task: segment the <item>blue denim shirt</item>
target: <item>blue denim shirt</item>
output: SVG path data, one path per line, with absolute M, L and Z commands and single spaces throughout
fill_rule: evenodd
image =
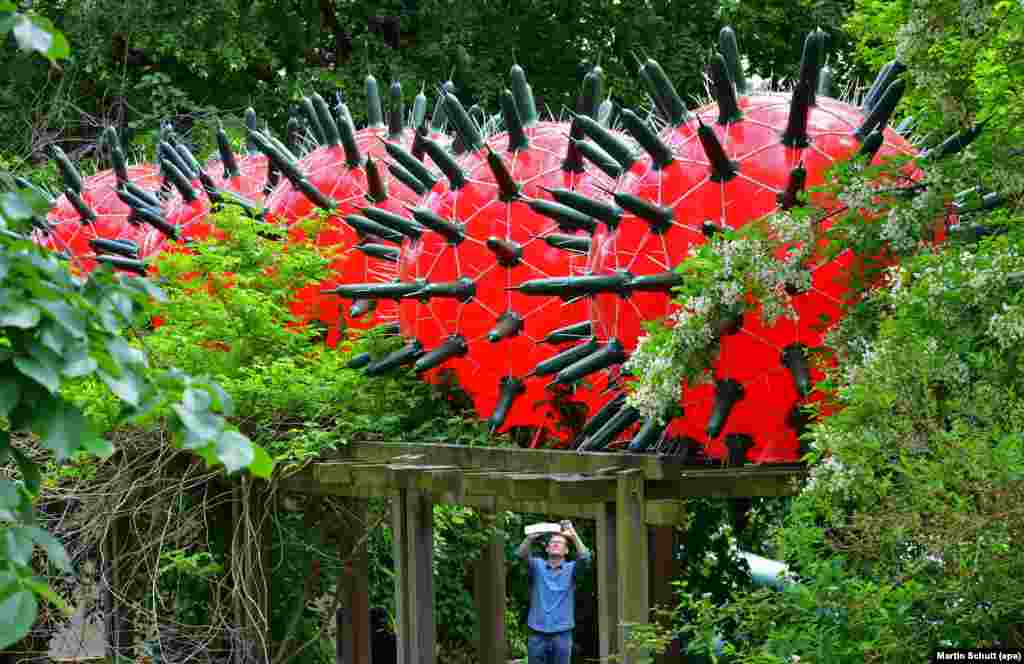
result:
M 588 566 L 591 561 L 590 551 L 578 557 L 576 561 L 563 560 L 560 568 L 553 568 L 548 565 L 546 559 L 534 556 L 529 558 L 529 575 L 531 587 L 528 620 L 529 628 L 538 632 L 551 633 L 563 632 L 574 628 L 575 583 L 578 565 Z

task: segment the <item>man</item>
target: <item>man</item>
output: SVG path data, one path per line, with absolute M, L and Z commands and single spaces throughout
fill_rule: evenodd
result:
M 562 533 L 551 535 L 546 546 L 547 560 L 530 556 L 530 547 L 540 534 L 529 535 L 523 540 L 517 552 L 520 558 L 528 562 L 531 588 L 528 621 L 530 632 L 528 643 L 528 664 L 570 664 L 573 644 L 575 585 L 578 567 L 591 564 L 591 552 L 584 544 L 569 521 L 562 521 Z M 577 561 L 565 561 L 570 540 L 574 545 L 577 553 Z

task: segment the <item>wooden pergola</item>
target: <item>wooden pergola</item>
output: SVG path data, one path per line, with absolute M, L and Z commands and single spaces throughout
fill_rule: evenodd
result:
M 685 521 L 684 498 L 781 496 L 795 493 L 805 472 L 802 466 L 748 466 L 737 468 L 709 468 L 682 465 L 678 458 L 645 454 L 595 453 L 429 444 L 354 443 L 335 459 L 312 464 L 282 481 L 281 489 L 309 494 L 347 496 L 364 516 L 368 497 L 391 497 L 399 664 L 435 664 L 436 629 L 434 615 L 432 505 L 460 503 L 493 515 L 505 510 L 596 520 L 598 537 L 594 547 L 597 576 L 600 653 L 602 657 L 618 654 L 626 664 L 637 662 L 642 654 L 623 651 L 632 625 L 648 623 L 651 605 L 671 600 L 669 583 L 650 584 L 650 578 L 667 579 L 673 577 L 672 527 Z M 475 570 L 475 597 L 480 619 L 479 663 L 506 664 L 504 543 L 500 532 L 490 540 Z M 370 664 L 370 635 L 366 548 L 356 554 L 343 599 L 347 618 L 338 634 L 340 663 Z M 366 541 L 363 533 L 351 528 L 346 536 L 354 543 Z

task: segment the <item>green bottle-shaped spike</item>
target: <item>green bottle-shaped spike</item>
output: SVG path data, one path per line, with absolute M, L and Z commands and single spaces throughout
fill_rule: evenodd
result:
M 433 188 L 439 179 L 427 168 L 425 164 L 398 144 L 392 143 L 385 143 L 385 148 L 389 155 L 397 161 L 400 165 L 411 173 L 414 177 L 425 185 L 428 190 Z
M 499 95 L 499 100 L 506 129 L 508 133 L 508 147 L 509 151 L 514 151 L 529 148 L 529 141 L 522 123 L 512 92 L 505 88 Z
M 629 145 L 619 138 L 615 134 L 587 116 L 576 115 L 574 119 L 578 118 L 582 131 L 619 163 L 624 171 L 629 169 L 635 161 L 635 155 Z
M 414 339 L 405 346 L 368 365 L 364 371 L 364 375 L 371 376 L 377 376 L 382 375 L 400 367 L 413 363 L 423 354 L 424 350 L 422 344 L 419 340 Z
M 831 68 L 826 65 L 821 68 L 818 79 L 817 96 L 830 97 L 834 97 L 834 73 Z
M 523 126 L 528 128 L 536 123 L 539 117 L 537 112 L 532 89 L 528 83 L 523 69 L 518 64 L 514 64 L 510 70 L 511 89 Z
M 218 123 L 217 139 L 219 155 L 224 168 L 224 179 L 231 178 L 240 176 L 240 171 L 233 151 L 229 140 L 222 126 Z
M 689 114 L 684 103 L 671 82 L 658 62 L 652 59 L 648 59 L 641 65 L 641 78 L 648 83 L 648 87 L 658 106 L 663 112 L 667 121 L 673 126 L 678 126 L 688 119 Z
M 309 97 L 302 97 L 299 103 L 299 107 L 305 119 L 314 138 L 319 145 L 323 145 L 327 142 L 322 125 L 321 127 L 320 119 Z
M 505 339 L 514 337 L 521 333 L 524 327 L 524 322 L 523 317 L 511 310 L 505 312 L 498 318 L 494 327 L 488 332 L 487 337 L 490 342 L 495 343 L 499 342 Z
M 453 281 L 441 282 L 425 282 L 420 290 L 411 293 L 409 297 L 425 301 L 434 298 L 450 298 L 465 302 L 472 300 L 476 293 L 476 285 L 474 281 L 466 277 L 462 277 Z
M 361 369 L 371 364 L 372 358 L 369 352 L 363 352 L 353 357 L 346 365 L 346 369 L 356 370 Z
M 301 124 L 296 117 L 290 117 L 286 125 L 285 140 L 285 146 L 293 155 L 302 152 L 302 134 L 303 132 Z
M 489 145 L 486 145 L 487 155 L 487 163 L 499 188 L 499 200 L 506 203 L 511 202 L 520 198 L 520 187 L 512 177 L 510 172 L 501 157 L 491 149 Z
M 521 260 L 523 250 L 520 244 L 510 240 L 506 240 L 493 236 L 489 236 L 486 241 L 486 247 L 494 254 L 500 266 L 508 268 L 518 265 Z
M 781 363 L 789 372 L 794 381 L 797 392 L 802 397 L 807 396 L 813 387 L 807 350 L 803 344 L 795 343 L 785 347 L 781 354 Z
M 625 210 L 646 221 L 650 226 L 652 231 L 659 234 L 663 233 L 670 228 L 674 220 L 674 214 L 672 209 L 666 206 L 662 206 L 631 194 L 619 192 L 614 194 L 614 198 L 617 204 Z
M 175 151 L 179 154 L 183 163 L 187 166 L 191 176 L 194 179 L 198 178 L 203 169 L 193 155 L 187 146 L 181 143 L 179 143 L 174 146 Z
M 420 91 L 415 97 L 410 119 L 410 124 L 412 128 L 418 128 L 424 123 L 426 115 L 427 100 L 422 87 Z
M 158 212 L 150 208 L 134 208 L 132 214 L 143 222 L 148 224 L 166 237 L 174 241 L 178 240 L 179 232 L 177 228 L 169 222 Z
M 546 244 L 554 248 L 567 251 L 587 254 L 591 247 L 591 241 L 589 238 L 575 235 L 557 234 L 550 234 L 543 237 Z
M 436 348 L 422 355 L 416 362 L 414 366 L 414 371 L 418 374 L 434 368 L 453 358 L 465 356 L 468 352 L 468 345 L 465 338 L 461 335 L 456 334 L 451 336 Z
M 587 420 L 574 441 L 577 444 L 583 443 L 591 436 L 602 428 L 625 404 L 627 396 L 623 393 L 619 393 L 601 407 L 591 418 Z
M 823 63 L 822 42 L 814 30 L 806 36 L 801 60 L 799 82 L 806 84 L 809 96 L 809 102 L 812 106 L 816 104 L 815 95 L 820 69 Z
M 666 425 L 660 424 L 657 417 L 647 417 L 633 438 L 627 446 L 627 451 L 631 453 L 644 453 L 653 446 L 658 444 L 662 437 L 666 429 Z
M 446 113 L 454 125 L 458 135 L 467 150 L 475 151 L 480 149 L 483 144 L 479 128 L 454 94 L 448 93 L 445 97 Z
M 444 219 L 428 208 L 407 206 L 416 221 L 425 227 L 439 234 L 447 240 L 450 244 L 456 245 L 462 242 L 465 236 L 461 225 L 451 221 Z
M 455 161 L 441 146 L 431 139 L 423 137 L 422 144 L 425 152 L 438 167 L 449 181 L 449 185 L 451 189 L 456 190 L 462 188 L 467 182 L 465 174 L 461 168 Z
M 754 441 L 748 434 L 734 433 L 726 434 L 725 445 L 728 450 L 727 463 L 730 467 L 736 467 L 744 465 L 746 461 L 747 452 L 754 446 Z
M 349 299 L 393 299 L 398 300 L 409 297 L 423 288 L 425 282 L 421 280 L 407 282 L 396 282 L 380 283 L 374 282 L 341 284 L 332 289 L 321 292 L 326 295 L 336 295 Z
M 744 388 L 740 383 L 732 379 L 716 380 L 714 404 L 706 430 L 707 435 L 709 439 L 717 438 L 725 428 L 730 414 L 735 404 L 744 398 Z
M 450 80 L 443 84 L 439 95 L 436 101 L 431 122 L 431 129 L 437 132 L 444 131 L 448 120 L 446 109 L 446 95 L 455 91 L 455 84 Z
M 97 254 L 114 254 L 122 256 L 126 258 L 138 259 L 138 246 L 133 242 L 97 238 L 88 240 L 89 247 Z
M 244 117 L 244 123 L 247 130 L 247 137 L 251 131 L 258 131 L 258 119 L 255 110 L 251 107 L 245 108 Z M 248 137 L 246 143 L 246 150 L 249 155 L 254 155 L 259 153 L 260 151 L 259 147 Z
M 152 193 L 127 180 L 120 186 L 125 190 L 134 196 L 140 199 L 144 204 L 159 210 L 161 206 L 160 200 Z
M 162 165 L 164 175 L 178 191 L 184 200 L 190 203 L 196 201 L 198 197 L 197 193 L 188 179 L 171 159 L 166 159 Z
M 131 272 L 143 277 L 147 275 L 147 264 L 139 260 L 126 258 L 121 256 L 111 255 L 100 255 L 95 257 L 98 262 L 108 264 L 113 267 Z
M 353 301 L 349 308 L 349 316 L 352 318 L 359 318 L 376 309 L 377 301 L 375 300 L 358 299 Z
M 583 80 L 579 97 L 577 103 L 577 113 L 588 116 L 596 121 L 597 115 L 598 106 L 603 95 L 603 71 L 599 65 L 592 68 L 586 75 Z
M 492 435 L 500 429 L 507 417 L 508 412 L 516 398 L 525 393 L 525 386 L 522 381 L 512 376 L 504 376 L 500 382 L 500 388 L 499 399 L 494 411 L 488 420 L 489 430 Z
M 554 344 L 558 344 L 571 341 L 574 342 L 593 336 L 591 321 L 587 320 L 562 327 L 550 332 L 542 339 L 542 343 Z
M 777 199 L 780 208 L 784 210 L 788 210 L 800 204 L 800 194 L 803 190 L 806 182 L 806 171 L 801 163 L 791 170 L 787 183 L 786 189 L 778 194 Z
M 71 203 L 80 217 L 79 222 L 83 224 L 92 224 L 97 220 L 97 216 L 90 206 L 83 201 L 78 192 L 69 187 L 64 192 L 66 197 Z
M 401 233 L 395 230 L 359 215 L 350 214 L 345 216 L 344 221 L 358 233 L 363 236 L 371 236 L 379 239 L 397 244 L 401 244 L 404 238 Z
M 400 81 L 394 81 L 390 88 L 389 94 L 388 117 L 388 128 L 389 138 L 395 139 L 400 138 L 404 130 L 404 123 L 405 115 L 401 84 Z
M 642 119 L 629 109 L 623 109 L 619 116 L 625 129 L 650 156 L 656 169 L 663 168 L 673 162 L 672 149 L 660 139 L 647 122 Z
M 935 148 L 927 151 L 920 156 L 929 160 L 936 161 L 957 154 L 963 150 L 973 142 L 982 131 L 987 121 L 986 120 L 961 131 L 948 138 L 941 144 Z
M 365 84 L 367 103 L 367 110 L 368 126 L 374 128 L 380 128 L 384 126 L 383 114 L 380 94 L 377 81 L 372 74 L 368 74 L 365 80 Z
M 77 193 L 81 193 L 83 186 L 82 179 L 80 173 L 60 147 L 53 145 L 51 151 L 53 158 L 56 162 L 66 188 L 74 191 Z
M 884 141 L 884 137 L 882 133 L 879 129 L 875 129 L 865 138 L 858 153 L 861 156 L 866 157 L 865 163 L 870 164 L 881 147 Z
M 315 93 L 310 98 L 316 113 L 317 118 L 326 143 L 331 146 L 336 146 L 340 144 L 340 136 L 337 124 L 325 100 L 319 94 Z
M 562 170 L 569 173 L 582 173 L 585 171 L 584 164 L 584 158 L 578 146 L 585 136 L 580 123 L 577 119 L 573 119 L 570 128 L 570 140 L 567 145 L 566 155 L 562 163 Z
M 356 168 L 362 165 L 363 160 L 360 150 L 356 141 L 355 132 L 352 124 L 345 118 L 338 119 L 338 126 L 341 142 L 346 159 L 346 165 L 350 168 Z
M 571 232 L 582 230 L 592 234 L 596 229 L 596 224 L 593 219 L 576 209 L 554 202 L 541 199 L 530 199 L 526 202 L 532 210 L 555 221 L 563 231 Z
M 724 149 L 712 129 L 699 121 L 698 137 L 711 166 L 711 181 L 720 182 L 731 180 L 738 171 L 738 165 L 730 160 L 725 153 Z
M 530 376 L 543 376 L 553 374 L 598 351 L 601 347 L 596 339 L 592 337 L 587 340 L 563 351 L 537 364 L 531 372 Z
M 592 217 L 602 222 L 610 229 L 616 228 L 621 221 L 623 210 L 613 205 L 587 196 L 578 192 L 560 188 L 552 189 L 543 188 L 559 203 L 576 210 L 587 216 Z
M 906 116 L 894 130 L 899 135 L 905 138 L 909 136 L 916 123 L 914 116 Z
M 396 247 L 386 245 L 371 243 L 362 243 L 355 245 L 355 249 L 368 256 L 382 260 L 386 262 L 398 263 L 400 255 L 400 250 Z
M 862 110 L 866 113 L 870 113 L 874 106 L 891 83 L 897 79 L 900 75 L 906 71 L 906 66 L 898 60 L 893 60 L 882 67 L 872 85 L 865 95 L 862 106 Z
M 808 84 L 802 80 L 797 83 L 791 95 L 789 115 L 787 121 L 787 126 L 780 141 L 786 146 L 804 148 L 809 144 L 809 137 L 807 131 L 812 98 Z
M 370 155 L 368 155 L 364 165 L 367 181 L 367 189 L 366 196 L 369 201 L 375 203 L 380 203 L 386 200 L 388 196 L 387 190 L 387 186 L 378 168 Z
M 189 166 L 175 148 L 166 141 L 161 141 L 157 146 L 158 157 L 161 161 L 162 167 L 168 165 L 173 165 L 176 169 L 188 182 L 196 177 L 192 172 Z
M 739 121 L 742 117 L 733 83 L 729 75 L 728 66 L 723 54 L 715 53 L 709 61 L 708 72 L 712 85 L 712 89 L 719 109 L 718 123 L 724 125 L 734 122 Z
M 596 117 L 597 122 L 604 127 L 609 128 L 613 126 L 617 118 L 617 108 L 615 103 L 609 95 L 598 107 Z
M 387 162 L 390 174 L 397 180 L 414 192 L 417 196 L 424 196 L 429 190 L 425 183 L 416 178 L 413 174 L 396 162 Z
M 876 104 L 872 108 L 862 124 L 854 133 L 857 138 L 862 140 L 875 129 L 883 130 L 888 124 L 896 107 L 901 99 L 906 87 L 906 82 L 902 79 L 897 79 L 890 84 Z
M 744 73 L 735 33 L 730 26 L 723 27 L 719 34 L 719 51 L 725 60 L 730 78 L 734 83 L 737 93 L 743 95 L 747 93 L 747 85 Z
M 416 240 L 420 238 L 424 229 L 414 222 L 399 215 L 383 209 L 374 207 L 367 207 L 362 210 L 363 215 L 367 218 L 375 222 L 393 230 L 411 239 Z
M 583 140 L 570 139 L 571 144 L 581 156 L 596 166 L 609 177 L 613 179 L 617 179 L 622 175 L 623 169 L 622 165 L 609 154 L 593 143 Z
M 657 273 L 639 276 L 633 278 L 628 282 L 627 286 L 630 291 L 653 292 L 659 292 L 670 293 L 674 288 L 683 284 L 682 275 L 674 271 L 664 271 Z
M 587 376 L 615 365 L 625 362 L 628 358 L 624 348 L 619 340 L 612 337 L 602 348 L 564 368 L 557 373 L 553 381 L 555 385 L 567 385 L 575 382 Z
M 572 277 L 564 277 L 542 278 L 525 281 L 518 286 L 511 289 L 532 296 L 558 296 L 566 300 L 601 293 L 618 293 L 623 296 L 628 294 L 628 284 L 631 276 L 626 273 L 618 273 L 609 275 L 588 275 Z

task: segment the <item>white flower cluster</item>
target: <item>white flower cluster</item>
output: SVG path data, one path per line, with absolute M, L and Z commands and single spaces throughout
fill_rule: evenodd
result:
M 987 334 L 997 340 L 998 344 L 1005 350 L 1018 345 L 1024 340 L 1024 306 L 1017 304 L 1010 305 L 1004 302 L 1001 311 L 992 315 L 987 328 Z

